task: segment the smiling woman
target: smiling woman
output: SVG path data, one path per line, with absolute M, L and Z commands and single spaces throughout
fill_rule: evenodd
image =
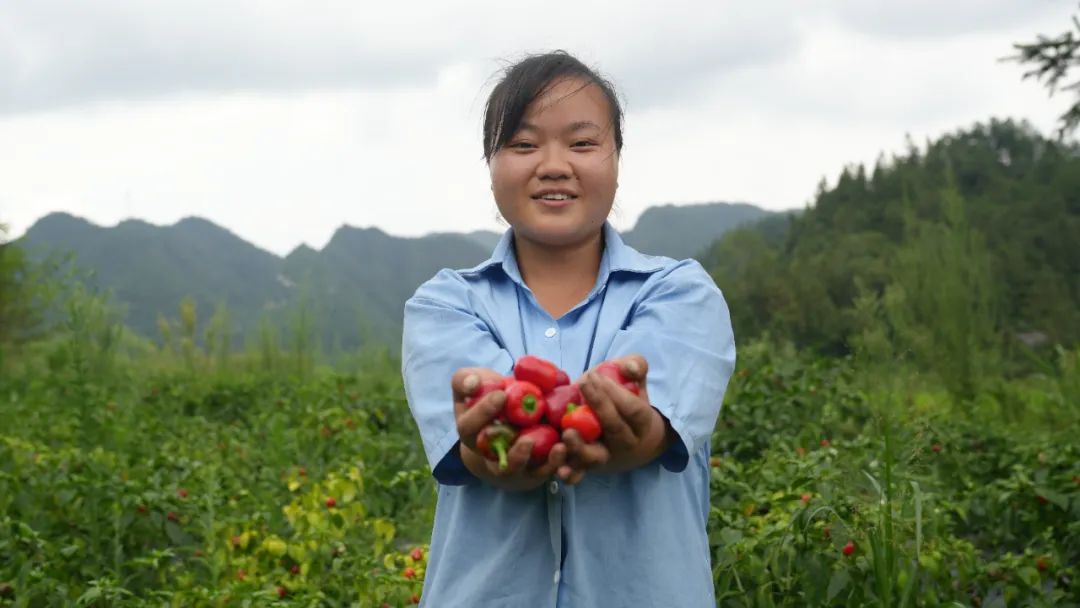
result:
M 714 602 L 706 524 L 709 511 L 709 441 L 734 363 L 735 351 L 727 307 L 719 290 L 698 262 L 642 255 L 626 245 L 607 220 L 618 185 L 622 113 L 612 85 L 568 53 L 557 52 L 529 57 L 511 66 L 490 95 L 485 116 L 484 145 L 495 202 L 510 226 L 487 261 L 471 269 L 444 270 L 420 287 L 405 305 L 402 359 L 406 391 L 439 491 L 422 603 L 432 606 L 711 606 Z M 602 435 L 597 443 L 586 443 L 576 430 L 564 430 L 545 461 L 530 465 L 531 440 L 520 437 L 508 451 L 504 468 L 482 457 L 477 438 L 501 413 L 508 397 L 499 388 L 475 395 L 482 382 L 499 383 L 525 354 L 539 356 L 567 372 L 599 419 Z M 606 364 L 641 387 L 636 393 L 598 371 Z

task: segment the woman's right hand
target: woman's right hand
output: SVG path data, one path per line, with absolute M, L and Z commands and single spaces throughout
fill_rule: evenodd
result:
M 515 441 L 507 453 L 508 466 L 501 470 L 497 463 L 487 460 L 476 448 L 476 436 L 487 426 L 495 421 L 505 404 L 505 391 L 494 391 L 484 396 L 472 408 L 466 408 L 465 403 L 476 391 L 482 382 L 488 380 L 500 380 L 504 377 L 494 370 L 483 368 L 461 368 L 454 373 L 451 383 L 462 460 L 468 469 L 476 476 L 498 487 L 509 490 L 529 490 L 540 486 L 552 476 L 566 461 L 566 445 L 560 441 L 553 447 L 546 463 L 537 467 L 529 467 L 528 463 L 533 445 L 532 441 L 527 439 Z

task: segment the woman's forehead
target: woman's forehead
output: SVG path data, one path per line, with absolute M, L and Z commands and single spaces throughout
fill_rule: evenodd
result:
M 546 87 L 527 107 L 522 123 L 522 128 L 543 126 L 543 123 L 564 123 L 558 126 L 572 125 L 578 128 L 590 126 L 599 126 L 610 122 L 610 110 L 609 105 L 602 91 L 593 83 L 582 79 L 574 78 L 561 80 Z

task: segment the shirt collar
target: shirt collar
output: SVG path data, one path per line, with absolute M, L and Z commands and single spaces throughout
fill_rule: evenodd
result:
M 663 268 L 663 258 L 642 254 L 626 244 L 610 222 L 605 221 L 603 228 L 605 247 L 601 261 L 597 284 L 601 285 L 607 282 L 608 275 L 612 272 L 623 271 L 638 273 L 651 273 Z M 520 285 L 524 286 L 513 248 L 513 228 L 506 230 L 495 247 L 490 258 L 470 269 L 463 271 L 464 274 L 478 274 L 496 266 L 500 267 L 507 276 Z

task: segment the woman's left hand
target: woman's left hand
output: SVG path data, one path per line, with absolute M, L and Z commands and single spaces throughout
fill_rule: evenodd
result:
M 645 359 L 639 355 L 631 355 L 615 360 L 626 377 L 638 383 L 641 388 L 639 396 L 607 377 L 590 370 L 578 382 L 584 398 L 596 414 L 602 426 L 601 443 L 587 445 L 573 430 L 564 432 L 563 437 L 567 450 L 567 463 L 558 470 L 559 476 L 571 483 L 579 481 L 587 468 L 602 473 L 613 473 L 635 469 L 652 461 L 667 449 L 673 433 L 668 422 L 649 402 L 646 381 L 648 365 Z

